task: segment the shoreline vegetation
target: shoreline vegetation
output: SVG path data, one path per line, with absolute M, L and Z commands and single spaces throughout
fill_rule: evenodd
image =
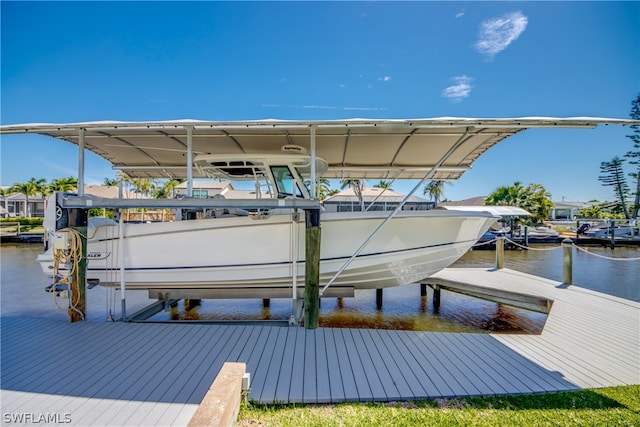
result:
M 535 426 L 640 426 L 640 384 L 623 386 L 554 393 L 423 400 L 399 402 L 371 403 L 366 402 L 352 403 L 308 405 L 302 404 L 260 404 L 245 401 L 241 406 L 236 426 L 410 426 L 417 425 L 462 426 L 510 426 L 514 425 Z

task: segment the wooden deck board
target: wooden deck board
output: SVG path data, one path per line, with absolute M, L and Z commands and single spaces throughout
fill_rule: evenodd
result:
M 387 332 L 385 338 L 388 348 L 411 389 L 413 395 L 417 398 L 425 398 L 431 396 L 440 396 L 442 395 L 432 380 L 424 365 L 419 363 L 413 351 L 409 350 L 401 336 L 395 333 Z
M 334 401 L 339 402 L 345 401 L 347 396 L 352 397 L 356 396 L 360 398 L 358 391 L 353 369 L 348 355 L 343 335 L 341 330 L 334 329 L 329 331 L 333 339 L 328 341 L 334 343 L 335 359 L 337 365 L 332 363 L 334 375 L 336 369 L 339 369 L 339 376 L 342 386 L 342 388 L 338 391 L 332 391 L 332 396 L 336 396 Z M 339 381 L 336 381 L 331 383 L 337 387 Z
M 388 334 L 382 334 L 376 330 L 363 330 L 363 336 L 369 335 L 367 342 L 371 343 L 375 347 L 379 354 L 378 363 L 385 362 L 385 371 L 387 371 L 388 379 L 395 387 L 396 395 L 393 390 L 386 392 L 390 400 L 406 400 L 408 396 L 416 397 L 409 382 L 406 377 L 398 366 L 398 364 L 402 358 L 396 359 L 389 350 L 386 343 Z M 384 381 L 386 379 L 380 378 Z
M 280 371 L 282 366 L 282 360 L 285 349 L 288 333 L 288 329 L 283 328 L 277 331 L 277 335 L 274 341 L 274 345 L 269 362 L 263 387 L 259 390 L 252 386 L 252 390 L 255 390 L 256 395 L 260 396 L 260 400 L 269 401 L 274 401 L 276 398 L 277 387 L 279 382 Z
M 328 358 L 326 342 L 326 338 L 327 332 L 323 329 L 314 331 L 316 354 L 316 379 L 317 403 L 331 403 L 331 389 Z
M 397 391 L 393 385 L 392 381 L 388 381 L 383 380 L 382 376 L 388 376 L 384 362 L 379 360 L 379 356 L 372 346 L 367 346 L 367 342 L 363 337 L 363 330 L 351 330 L 354 345 L 360 359 L 365 374 L 365 378 L 368 383 L 372 393 L 372 400 L 377 401 L 389 401 L 388 397 L 389 393 L 397 396 Z
M 319 329 L 312 331 L 299 328 L 207 324 L 139 324 L 87 322 L 72 325 L 63 320 L 3 317 L 1 327 L 2 406 L 5 413 L 71 413 L 73 425 L 186 425 L 224 361 L 245 361 L 252 378 L 251 399 L 263 402 L 308 402 L 378 401 L 494 394 L 544 392 L 640 383 L 640 304 L 513 271 L 491 271 L 479 269 L 453 269 L 442 272 L 451 280 L 469 280 L 480 286 L 516 287 L 517 291 L 541 295 L 554 301 L 541 335 L 467 334 L 341 329 Z
M 288 398 L 284 401 L 295 402 L 303 402 L 304 362 L 305 354 L 304 356 L 305 340 L 306 335 L 304 329 L 296 328 L 293 338 L 295 342 L 293 349 L 293 358 L 291 361 L 291 376 L 290 387 L 288 391 Z
M 276 386 L 275 396 L 271 402 L 285 402 L 289 401 L 289 393 L 293 372 L 293 360 L 296 342 L 296 330 L 288 329 L 285 346 L 283 350 L 281 364 L 274 364 L 274 369 L 278 369 L 278 378 Z
M 303 368 L 302 372 L 303 378 L 302 396 L 301 401 L 313 403 L 317 403 L 316 358 L 316 346 L 314 334 L 315 331 L 304 329 L 304 335 Z

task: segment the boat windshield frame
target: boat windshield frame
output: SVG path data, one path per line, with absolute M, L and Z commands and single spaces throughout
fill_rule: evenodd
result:
M 256 197 L 261 199 L 262 182 L 266 182 L 270 198 L 283 198 L 288 197 L 295 198 L 310 199 L 310 190 L 304 179 L 310 172 L 311 157 L 307 155 L 285 154 L 274 156 L 247 155 L 233 156 L 200 156 L 194 163 L 197 169 L 202 173 L 211 178 L 224 179 L 230 181 L 254 181 L 256 185 Z M 317 159 L 321 171 L 326 170 L 326 162 L 322 159 Z

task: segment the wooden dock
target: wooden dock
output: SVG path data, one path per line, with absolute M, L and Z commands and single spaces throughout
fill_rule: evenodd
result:
M 554 301 L 541 335 L 515 335 L 421 332 L 357 329 L 305 328 L 246 325 L 69 322 L 42 318 L 2 317 L 1 330 L 2 416 L 57 416 L 59 425 L 187 425 L 225 360 L 245 362 L 251 375 L 250 399 L 261 402 L 291 402 L 322 403 L 352 401 L 392 401 L 442 397 L 536 393 L 640 383 L 640 303 L 627 300 L 506 269 L 496 271 L 484 269 L 447 269 L 437 275 L 440 279 L 489 288 L 501 288 Z

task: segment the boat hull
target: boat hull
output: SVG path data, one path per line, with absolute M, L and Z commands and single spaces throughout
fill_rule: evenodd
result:
M 124 277 L 127 289 L 146 289 L 161 293 L 173 289 L 207 290 L 241 288 L 266 289 L 291 288 L 296 281 L 298 287 L 304 288 L 305 232 L 304 218 L 293 221 L 290 215 L 273 215 L 268 218 L 235 217 L 148 224 L 124 224 Z M 358 289 L 382 288 L 416 282 L 452 264 L 468 250 L 495 220 L 490 214 L 470 212 L 426 211 L 402 211 L 389 221 L 371 240 L 331 286 Z M 323 213 L 321 224 L 320 286 L 324 286 L 389 214 L 385 212 Z M 118 225 L 103 225 L 92 231 L 87 249 L 87 278 L 106 286 L 120 286 Z M 45 272 L 52 272 L 52 255 L 43 254 L 39 260 Z

